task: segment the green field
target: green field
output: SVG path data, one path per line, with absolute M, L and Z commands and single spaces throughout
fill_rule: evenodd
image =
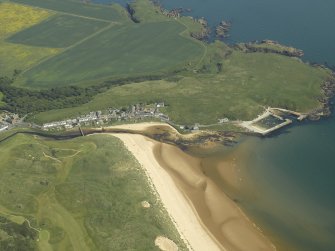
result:
M 298 60 L 275 54 L 266 54 L 262 53 L 252 54 L 246 54 L 238 52 L 234 52 L 227 61 L 223 61 L 222 72 L 216 75 L 203 73 L 187 76 L 180 76 L 173 79 L 158 81 L 152 81 L 115 87 L 104 93 L 98 95 L 90 102 L 79 107 L 51 111 L 38 114 L 33 118 L 36 122 L 41 123 L 72 117 L 92 111 L 100 110 L 109 107 L 119 108 L 140 102 L 149 103 L 160 101 L 164 101 L 168 104 L 164 112 L 168 114 L 173 121 L 182 124 L 191 124 L 195 123 L 208 124 L 216 123 L 218 119 L 226 117 L 234 120 L 239 119 L 246 120 L 254 118 L 268 106 L 277 107 L 283 107 L 302 112 L 307 112 L 319 106 L 316 95 L 320 96 L 320 84 L 328 75 L 328 71 L 302 64 Z
M 32 27 L 15 34 L 6 40 L 8 42 L 22 44 L 32 46 L 41 47 L 64 48 L 69 46 L 83 39 L 96 32 L 107 25 L 109 23 L 93 20 L 91 20 L 79 17 L 66 15 L 56 15 L 43 22 Z
M 203 47 L 189 39 L 178 34 L 185 30 L 184 26 L 176 22 L 163 22 L 161 23 L 150 23 L 113 27 L 105 31 L 67 51 L 54 57 L 24 73 L 22 77 L 26 80 L 26 84 L 31 87 L 46 87 L 59 86 L 73 84 L 80 82 L 89 82 L 99 79 L 122 78 L 126 78 L 130 76 L 157 75 L 171 71 L 185 68 L 190 64 L 197 64 L 203 53 Z
M 181 250 L 186 249 L 161 204 L 151 190 L 146 177 L 140 166 L 119 140 L 110 136 L 99 135 L 63 141 L 58 141 L 31 136 L 19 134 L 0 143 L 0 246 L 1 250 L 62 250 L 158 250 L 154 244 L 155 238 L 160 235 L 166 236 L 175 241 Z M 147 210 L 140 205 L 144 199 L 152 205 Z M 26 226 L 28 220 L 31 227 Z M 9 244 L 11 249 L 5 249 Z
M 0 72 L 1 76 L 12 76 L 14 70 L 20 70 L 28 68 L 33 66 L 40 61 L 48 58 L 56 54 L 61 50 L 56 48 L 43 48 L 16 44 L 8 43 L 0 41 Z
M 41 48 L 33 46 L 22 45 L 9 43 L 4 41 L 10 36 L 25 29 L 33 26 L 51 17 L 54 14 L 48 11 L 12 3 L 7 1 L 0 4 L 0 75 L 11 77 L 15 69 L 16 70 L 22 70 L 31 67 L 42 60 L 54 55 L 59 52 L 59 49 L 53 48 Z
M 86 4 L 79 1 L 65 0 L 12 0 L 13 2 L 23 4 L 29 5 L 58 12 L 78 16 L 84 17 L 90 19 L 96 19 L 109 22 L 112 21 L 122 21 L 126 20 L 127 16 L 125 11 L 121 9 L 118 5 L 106 6 L 104 5 Z

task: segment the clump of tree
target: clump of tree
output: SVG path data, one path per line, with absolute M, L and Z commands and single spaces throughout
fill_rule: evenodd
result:
M 6 104 L 1 108 L 14 113 L 25 114 L 35 112 L 40 112 L 49 110 L 53 109 L 57 109 L 76 106 L 81 104 L 86 103 L 95 95 L 101 91 L 101 87 L 94 86 L 92 87 L 83 88 L 75 86 L 61 87 L 54 88 L 46 90 L 35 90 L 19 88 L 11 85 L 14 80 L 3 76 L 0 80 L 0 92 L 2 92 L 4 96 L 2 101 Z
M 30 251 L 36 250 L 36 240 L 38 237 L 38 233 L 34 230 L 30 228 L 27 222 L 25 222 L 21 225 L 12 222 L 1 216 L 0 217 L 0 250 L 25 250 Z
M 71 86 L 58 87 L 44 90 L 36 90 L 17 87 L 12 85 L 19 72 L 15 72 L 12 78 L 6 77 L 0 77 L 0 92 L 3 93 L 3 102 L 6 104 L 1 107 L 1 109 L 11 112 L 23 115 L 25 114 L 41 112 L 55 109 L 59 109 L 78 106 L 88 102 L 97 94 L 104 92 L 113 86 L 117 86 L 132 83 L 154 80 L 159 80 L 165 77 L 169 77 L 171 75 L 161 76 L 145 76 L 122 79 L 110 80 L 97 85 L 87 87 Z

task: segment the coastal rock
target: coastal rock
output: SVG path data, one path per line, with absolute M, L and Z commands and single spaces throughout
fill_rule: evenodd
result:
M 189 35 L 192 35 L 190 36 L 198 40 L 203 41 L 208 39 L 209 35 L 211 32 L 210 28 L 209 28 L 207 20 L 203 19 L 205 18 L 201 18 L 199 19 L 195 19 L 195 23 L 196 22 L 200 23 L 202 27 L 201 31 L 197 32 L 193 32 Z
M 219 25 L 216 28 L 215 32 L 217 37 L 221 38 L 225 38 L 229 37 L 229 34 L 228 33 L 231 27 L 231 22 L 226 21 L 222 20 L 224 21 L 221 21 Z
M 235 48 L 243 51 L 248 53 L 257 52 L 270 53 L 274 53 L 291 57 L 296 57 L 301 58 L 304 54 L 305 53 L 301 50 L 293 47 L 282 45 L 276 41 L 270 40 L 262 40 L 261 42 L 257 41 L 249 43 L 241 43 L 236 45 Z

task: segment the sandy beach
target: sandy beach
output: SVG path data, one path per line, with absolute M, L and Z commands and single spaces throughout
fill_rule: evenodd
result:
M 154 141 L 141 135 L 127 134 L 113 134 L 113 136 L 118 137 L 132 153 L 143 167 L 148 177 L 151 181 L 161 200 L 170 215 L 183 239 L 186 241 L 190 250 L 200 251 L 207 250 L 247 251 L 270 250 L 276 250 L 272 244 L 250 220 L 246 216 L 234 202 L 207 177 L 201 172 L 201 160 L 186 154 L 178 148 L 174 146 Z M 136 130 L 145 129 L 153 124 L 136 124 Z M 127 125 L 126 129 L 133 129 L 133 125 Z

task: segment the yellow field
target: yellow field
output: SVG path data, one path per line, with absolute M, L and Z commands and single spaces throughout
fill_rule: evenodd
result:
M 49 48 L 35 47 L 23 45 L 9 43 L 0 41 L 0 74 L 4 74 L 10 77 L 15 69 L 20 70 L 24 70 L 32 66 L 44 58 L 52 56 L 58 53 L 62 49 Z
M 5 39 L 13 34 L 37 24 L 53 15 L 53 13 L 49 11 L 12 3 L 6 2 L 0 4 L 0 74 L 3 75 L 11 76 L 15 69 L 22 71 L 32 66 L 45 58 L 52 56 L 58 53 L 61 49 L 49 48 L 42 48 L 9 43 L 5 42 Z
M 52 15 L 52 12 L 31 7 L 21 5 L 12 3 L 0 3 L 0 40 L 2 40 L 6 37 L 19 31 L 34 25 L 44 20 Z

